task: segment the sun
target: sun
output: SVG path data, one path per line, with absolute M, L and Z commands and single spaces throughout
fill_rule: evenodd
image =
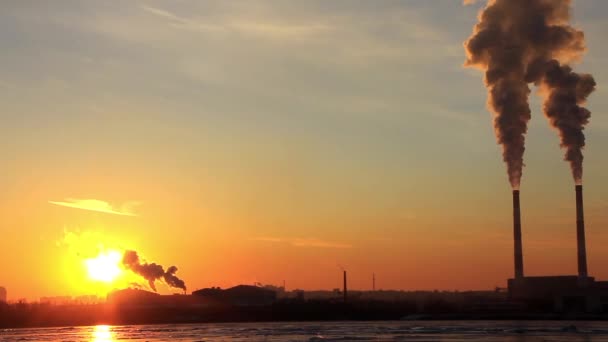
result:
M 89 277 L 93 280 L 109 283 L 113 281 L 121 274 L 122 270 L 120 266 L 122 256 L 120 252 L 116 251 L 108 251 L 100 253 L 97 257 L 86 259 L 84 261 Z

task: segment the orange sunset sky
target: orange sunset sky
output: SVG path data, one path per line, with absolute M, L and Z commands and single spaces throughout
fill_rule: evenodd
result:
M 464 7 L 461 1 L 163 1 L 149 0 L 122 2 L 7 2 L 0 5 L 0 159 L 0 285 L 7 288 L 10 300 L 57 295 L 101 294 L 140 279 L 125 273 L 117 283 L 102 283 L 88 276 L 84 260 L 107 250 L 135 250 L 148 262 L 177 266 L 190 291 L 209 286 L 225 287 L 258 282 L 303 289 L 332 289 L 341 286 L 341 267 L 349 271 L 349 288 L 370 289 L 374 272 L 378 289 L 488 289 L 504 285 L 513 272 L 511 193 L 500 149 L 494 135 L 481 72 L 462 68 L 465 57 L 463 41 L 469 36 L 483 2 Z M 542 114 L 540 100 L 533 89 L 521 193 L 525 271 L 527 275 L 576 274 L 574 184 L 557 137 Z M 608 47 L 605 43 L 607 2 L 600 0 L 573 1 L 573 25 L 585 30 L 588 52 L 575 70 L 593 73 L 598 85 L 586 106 L 592 111 L 584 154 L 585 213 L 590 276 L 607 280 L 608 240 L 608 87 Z M 174 292 L 159 283 L 160 293 Z

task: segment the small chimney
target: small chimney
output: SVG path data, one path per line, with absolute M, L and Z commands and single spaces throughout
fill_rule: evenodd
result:
M 344 301 L 346 304 L 347 300 L 347 274 L 345 270 L 343 272 L 343 289 Z
M 372 291 L 375 291 L 376 290 L 375 273 L 373 273 L 372 278 Z
M 582 185 L 576 185 L 575 189 L 576 191 L 576 213 L 577 235 L 578 268 L 579 278 L 588 278 L 587 264 L 586 253 L 585 230 L 584 222 L 583 199 L 583 190 Z
M 519 190 L 513 190 L 513 222 L 514 244 L 514 253 L 515 275 L 515 279 L 519 279 L 524 277 L 523 264 L 523 258 L 522 237 L 521 228 L 520 205 L 520 196 Z

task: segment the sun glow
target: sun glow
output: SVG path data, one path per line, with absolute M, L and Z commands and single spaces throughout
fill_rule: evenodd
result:
M 86 259 L 84 261 L 89 277 L 93 280 L 109 283 L 113 281 L 121 274 L 122 270 L 120 266 L 122 256 L 120 252 L 112 250 L 100 253 L 97 257 Z
M 105 325 L 99 325 L 94 327 L 94 329 L 92 333 L 92 342 L 110 342 L 114 341 L 114 335 L 112 331 L 109 326 Z

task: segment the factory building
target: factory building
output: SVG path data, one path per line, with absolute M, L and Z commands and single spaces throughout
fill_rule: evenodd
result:
M 608 313 L 608 281 L 597 281 L 592 277 L 587 277 L 583 279 L 576 275 L 567 276 L 549 276 L 525 277 L 518 279 L 508 279 L 509 295 L 512 300 L 526 302 L 530 310 L 538 309 L 544 311 L 549 310 L 559 312 L 575 312 Z
M 0 287 L 0 302 L 7 302 L 7 291 L 4 287 Z
M 173 307 L 191 307 L 228 306 L 265 306 L 270 305 L 276 301 L 277 297 L 277 292 L 263 287 L 244 285 L 239 285 L 225 290 L 218 288 L 207 288 L 195 291 L 190 295 L 160 295 L 156 293 L 137 289 L 127 289 L 115 291 L 109 294 L 107 298 L 107 302 L 114 305 L 144 308 Z
M 193 292 L 191 295 L 222 303 L 238 306 L 262 306 L 269 305 L 275 302 L 277 298 L 277 292 L 262 287 L 245 285 L 239 285 L 225 290 L 217 288 L 209 288 L 198 290 Z
M 514 278 L 508 280 L 509 298 L 513 301 L 525 303 L 531 311 L 537 309 L 541 311 L 551 310 L 558 312 L 584 312 L 597 313 L 601 312 L 608 313 L 608 281 L 597 281 L 588 275 L 586 253 L 583 202 L 583 190 L 582 185 L 576 185 L 576 222 L 578 275 L 540 276 L 524 276 L 519 190 L 513 190 L 514 255 L 514 261 L 515 267 Z

